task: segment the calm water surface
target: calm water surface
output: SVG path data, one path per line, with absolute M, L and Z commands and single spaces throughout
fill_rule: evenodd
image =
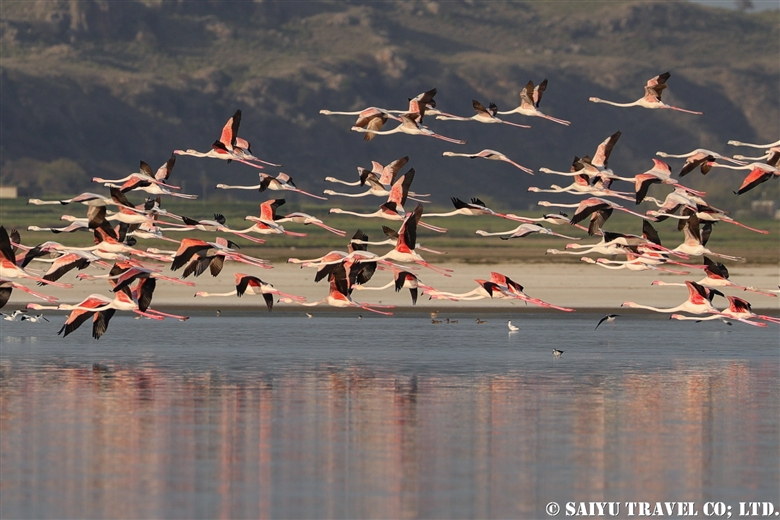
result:
M 593 331 L 600 314 L 483 314 L 489 323 L 477 326 L 474 313 L 449 314 L 458 324 L 432 325 L 426 313 L 388 317 L 320 313 L 308 320 L 301 312 L 268 315 L 196 316 L 188 322 L 147 322 L 117 315 L 102 340 L 91 340 L 87 325 L 63 340 L 56 333 L 64 319 L 51 315 L 52 324 L 2 323 L 0 371 L 0 517 L 13 518 L 547 518 L 544 507 L 550 501 L 694 501 L 700 507 L 706 501 L 773 501 L 777 507 L 780 482 L 780 342 L 777 328 L 759 329 L 739 324 L 676 322 L 660 316 L 624 316 Z M 507 318 L 522 327 L 519 333 L 507 333 Z M 553 359 L 552 348 L 566 351 L 560 359 Z

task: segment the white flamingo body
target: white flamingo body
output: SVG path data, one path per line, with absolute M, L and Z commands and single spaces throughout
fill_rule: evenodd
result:
M 443 156 L 454 157 L 481 158 L 491 160 L 496 160 L 506 162 L 529 174 L 533 175 L 533 170 L 517 163 L 510 159 L 503 153 L 488 149 L 485 149 L 477 153 L 471 154 L 459 153 L 448 151 L 443 152 Z
M 645 87 L 645 95 L 636 101 L 629 103 L 618 103 L 601 99 L 596 97 L 590 97 L 589 101 L 596 103 L 603 103 L 619 107 L 627 107 L 638 106 L 650 109 L 669 109 L 686 113 L 698 115 L 703 115 L 703 112 L 692 111 L 669 105 L 661 101 L 661 93 L 666 87 L 666 81 L 670 78 L 670 73 L 666 72 L 648 80 Z

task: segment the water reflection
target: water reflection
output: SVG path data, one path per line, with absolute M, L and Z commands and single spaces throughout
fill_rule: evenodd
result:
M 218 368 L 195 370 L 171 369 L 151 362 L 83 365 L 52 359 L 31 365 L 4 358 L 0 367 L 0 462 L 3 517 L 330 518 L 446 518 L 543 517 L 547 501 L 741 501 L 776 499 L 779 452 L 777 362 L 734 360 L 687 362 L 653 370 L 595 371 L 587 373 L 512 368 L 475 375 L 385 369 L 382 365 L 346 360 L 300 367 L 243 370 L 240 374 Z

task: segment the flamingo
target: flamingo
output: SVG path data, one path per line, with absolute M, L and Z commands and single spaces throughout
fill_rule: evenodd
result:
M 28 293 L 37 298 L 41 299 L 50 303 L 55 303 L 58 299 L 56 297 L 39 293 L 28 288 L 23 285 L 14 282 L 8 279 L 0 278 L 0 308 L 4 307 L 12 294 L 14 288 Z
M 704 176 L 710 171 L 716 160 L 724 160 L 739 165 L 744 165 L 744 162 L 730 158 L 709 150 L 699 148 L 685 154 L 680 154 L 676 155 L 658 151 L 656 155 L 666 158 L 687 158 L 686 162 L 679 174 L 679 177 L 682 177 L 693 171 L 698 167 Z
M 233 260 L 264 268 L 269 268 L 266 261 L 235 252 L 236 243 L 220 238 L 213 243 L 197 239 L 188 238 L 181 241 L 180 246 L 173 257 L 170 269 L 174 271 L 189 264 L 183 273 L 183 278 L 194 272 L 198 277 L 206 268 L 210 268 L 213 276 L 217 276 L 221 271 L 224 260 Z
M 762 149 L 775 147 L 780 145 L 780 140 L 776 141 L 772 143 L 764 144 L 755 144 L 742 142 L 735 140 L 730 140 L 727 144 L 735 146 L 742 146 Z
M 414 177 L 415 169 L 411 169 L 403 175 L 403 177 L 396 180 L 391 189 L 386 203 L 382 204 L 376 212 L 365 214 L 348 211 L 338 208 L 330 208 L 329 213 L 346 214 L 366 218 L 383 218 L 389 220 L 404 220 L 406 213 L 403 207 L 408 197 L 410 186 Z M 442 233 L 447 229 L 420 222 L 419 225 L 428 229 Z
M 377 178 L 373 176 L 367 176 L 365 180 L 369 187 L 367 191 L 361 193 L 353 194 L 338 192 L 331 190 L 324 190 L 323 194 L 355 198 L 372 195 L 387 198 L 390 194 L 392 188 L 385 185 L 381 184 Z M 408 198 L 419 202 L 430 202 L 414 197 L 418 194 L 409 191 Z
M 10 238 L 4 226 L 0 225 L 0 279 L 6 280 L 21 279 L 29 279 L 37 282 L 40 284 L 45 284 L 63 288 L 72 288 L 73 284 L 65 284 L 39 277 L 27 272 L 24 268 L 17 265 L 16 256 L 12 247 Z
M 391 111 L 375 107 L 369 107 L 360 111 L 352 112 L 342 112 L 326 110 L 320 110 L 319 113 L 325 115 L 357 115 L 358 117 L 352 128 L 360 128 L 366 132 L 363 138 L 366 141 L 370 141 L 377 135 L 377 131 L 382 128 L 388 119 L 401 120 L 400 118 L 392 114 Z
M 531 175 L 534 175 L 533 170 L 517 163 L 508 158 L 505 154 L 494 150 L 485 149 L 477 153 L 471 154 L 459 153 L 448 151 L 443 152 L 443 156 L 454 157 L 481 158 L 492 160 L 498 160 L 506 162 Z
M 715 262 L 706 256 L 703 257 L 705 268 L 705 278 L 696 282 L 704 287 L 713 288 L 719 288 L 728 287 L 756 293 L 771 297 L 777 297 L 776 294 L 759 290 L 753 287 L 748 287 L 736 284 L 729 280 L 729 272 L 727 268 L 724 264 Z M 671 283 L 657 280 L 652 282 L 652 285 L 666 286 L 677 285 L 684 285 L 677 283 Z
M 373 177 L 382 185 L 387 186 L 393 183 L 398 173 L 409 160 L 408 156 L 390 162 L 386 167 L 375 161 L 372 161 L 372 171 L 361 167 L 357 167 L 359 180 L 354 182 L 350 182 L 337 179 L 333 177 L 326 177 L 324 181 L 338 183 L 351 186 L 360 186 L 364 185 L 368 177 Z
M 278 167 L 281 165 L 264 161 L 254 156 L 251 151 L 249 142 L 237 136 L 242 114 L 241 110 L 237 110 L 234 114 L 226 123 L 223 128 L 220 138 L 213 144 L 211 149 L 207 152 L 199 152 L 193 149 L 181 150 L 174 150 L 173 154 L 180 155 L 188 155 L 198 157 L 208 157 L 225 160 L 229 163 L 234 160 L 258 168 L 264 168 L 260 163 L 271 166 Z
M 91 181 L 101 183 L 116 183 L 133 181 L 141 183 L 149 183 L 161 185 L 169 189 L 181 189 L 180 187 L 172 185 L 166 182 L 171 175 L 175 162 L 175 153 L 155 172 L 154 172 L 147 162 L 140 161 L 140 171 L 131 174 L 123 178 L 110 180 L 98 177 L 94 177 Z
M 443 136 L 435 133 L 420 123 L 418 114 L 405 114 L 401 116 L 401 124 L 392 129 L 385 131 L 375 131 L 372 133 L 379 135 L 388 135 L 396 133 L 405 133 L 411 135 L 420 135 L 433 137 L 448 142 L 458 144 L 466 144 L 466 141 Z M 354 125 L 350 130 L 358 132 L 368 132 L 368 130 Z
M 391 308 L 394 306 L 383 306 L 366 304 L 354 301 L 349 294 L 348 282 L 346 270 L 343 265 L 338 265 L 329 275 L 330 288 L 328 296 L 320 300 L 313 302 L 302 302 L 296 301 L 288 297 L 283 297 L 279 299 L 279 303 L 295 303 L 306 306 L 315 306 L 321 304 L 325 304 L 340 308 L 355 307 L 368 311 L 384 315 L 391 315 L 394 313 L 380 310 L 380 308 Z
M 629 103 L 619 103 L 608 101 L 595 97 L 590 97 L 589 101 L 596 103 L 603 103 L 619 107 L 624 107 L 639 106 L 651 109 L 669 109 L 696 115 L 703 115 L 703 112 L 692 111 L 669 105 L 661 101 L 662 91 L 667 87 L 666 82 L 671 77 L 671 73 L 667 72 L 654 77 L 647 81 L 645 88 L 645 95 L 636 101 Z
M 538 110 L 543 94 L 549 81 L 545 78 L 540 84 L 534 87 L 533 81 L 529 81 L 519 94 L 520 102 L 519 106 L 509 111 L 504 112 L 498 111 L 497 114 L 502 115 L 506 115 L 516 113 L 527 116 L 541 117 L 566 126 L 572 124 L 568 121 L 552 117 L 544 114 Z
M 713 252 L 707 248 L 705 246 L 709 237 L 702 234 L 699 229 L 699 220 L 695 215 L 691 215 L 685 223 L 681 223 L 685 238 L 683 243 L 672 250 L 674 252 L 681 252 L 693 256 L 698 256 L 707 254 L 734 261 L 744 262 L 746 258 L 732 256 Z
M 488 215 L 499 216 L 497 217 L 505 218 L 504 214 L 498 213 L 489 208 L 478 198 L 472 198 L 470 203 L 467 203 L 455 197 L 451 197 L 451 201 L 456 209 L 446 213 L 430 213 L 426 214 L 426 217 L 447 217 L 459 215 L 471 216 Z
M 710 316 L 705 318 L 695 318 L 677 314 L 673 314 L 669 319 L 685 320 L 696 319 L 696 321 L 705 321 L 717 319 L 721 319 L 725 317 L 751 325 L 761 327 L 767 327 L 766 323 L 756 322 L 750 321 L 750 317 L 760 319 L 774 323 L 780 323 L 780 319 L 765 315 L 760 315 L 753 312 L 750 303 L 743 299 L 732 296 L 727 296 L 729 303 L 729 308 L 723 310 L 717 315 Z
M 575 176 L 574 182 L 568 186 L 562 187 L 554 184 L 548 189 L 544 189 L 536 187 L 529 187 L 527 191 L 538 193 L 569 193 L 582 195 L 586 194 L 594 196 L 605 197 L 614 197 L 626 200 L 633 200 L 629 193 L 623 192 L 619 192 L 594 186 L 590 182 L 589 176 L 585 174 Z
M 472 100 L 472 104 L 476 114 L 471 117 L 463 117 L 446 114 L 436 116 L 436 120 L 475 121 L 482 123 L 500 123 L 522 128 L 531 128 L 527 125 L 524 125 L 502 120 L 495 116 L 498 110 L 496 105 L 492 102 L 487 109 L 478 100 Z
M 622 134 L 622 131 L 617 131 L 599 144 L 592 159 L 587 156 L 580 158 L 576 156 L 575 157 L 569 172 L 563 172 L 555 171 L 545 167 L 539 169 L 540 172 L 566 176 L 575 176 L 585 174 L 592 176 L 601 174 L 613 178 L 624 180 L 633 180 L 616 177 L 608 167 L 608 161 L 614 147 Z
M 616 270 L 619 269 L 625 269 L 633 271 L 657 270 L 674 274 L 687 275 L 691 272 L 675 270 L 664 268 L 645 262 L 641 256 L 636 254 L 626 252 L 627 260 L 623 261 L 608 260 L 604 258 L 599 258 L 595 260 L 588 257 L 582 257 L 581 261 L 588 263 L 597 265 L 604 268 Z
M 108 204 L 116 204 L 112 199 L 93 193 L 86 192 L 72 198 L 52 201 L 45 201 L 38 199 L 32 198 L 28 200 L 28 204 L 37 205 L 65 205 L 73 203 L 81 203 L 90 206 L 104 206 Z
M 666 313 L 687 312 L 691 314 L 721 314 L 711 303 L 711 299 L 715 294 L 723 296 L 719 291 L 712 289 L 708 289 L 695 282 L 690 281 L 686 281 L 685 284 L 688 289 L 688 296 L 687 300 L 677 306 L 669 308 L 660 308 L 638 304 L 634 302 L 628 301 L 622 303 L 620 307 L 626 307 L 650 310 L 655 312 Z
M 394 279 L 385 285 L 377 287 L 367 287 L 363 285 L 355 285 L 353 289 L 360 290 L 383 290 L 394 286 L 396 293 L 405 288 L 409 289 L 413 306 L 416 305 L 418 294 L 418 289 L 429 290 L 435 290 L 430 286 L 423 284 L 416 275 L 404 270 L 395 270 Z
M 344 237 L 346 233 L 345 231 L 334 228 L 327 225 L 321 220 L 308 214 L 301 212 L 294 212 L 281 217 L 275 217 L 275 222 L 278 224 L 289 222 L 306 225 L 315 225 L 341 237 Z
M 252 221 L 256 223 L 245 230 L 238 230 L 235 232 L 244 233 L 254 232 L 261 234 L 284 234 L 301 237 L 307 234 L 288 231 L 283 228 L 277 221 L 276 209 L 286 203 L 285 199 L 272 199 L 260 204 L 260 217 L 246 216 L 244 220 Z
M 569 204 L 551 203 L 547 201 L 539 201 L 538 205 L 549 207 L 577 208 L 570 221 L 573 224 L 577 224 L 595 212 L 600 210 L 609 209 L 616 209 L 644 219 L 656 221 L 657 219 L 631 211 L 615 203 L 599 197 L 591 197 L 582 201 L 577 204 Z
M 384 245 L 387 244 L 395 247 L 398 243 L 399 235 L 397 231 L 386 226 L 382 226 L 383 233 L 388 237 L 386 240 L 377 242 L 371 242 L 361 239 L 353 238 L 350 244 L 380 245 Z M 423 246 L 418 242 L 415 246 L 416 249 L 429 252 L 435 254 L 448 254 L 444 252 L 428 248 Z
M 491 282 L 495 283 L 499 289 L 503 291 L 510 296 L 522 300 L 522 301 L 547 308 L 551 308 L 566 312 L 574 312 L 574 309 L 554 305 L 536 298 L 532 298 L 525 294 L 523 286 L 511 279 L 507 276 L 497 272 L 491 272 Z
M 503 240 L 507 240 L 515 238 L 522 238 L 534 233 L 546 234 L 574 240 L 578 240 L 582 239 L 556 233 L 549 229 L 534 224 L 524 223 L 513 230 L 502 232 L 497 232 L 491 233 L 481 230 L 477 230 L 476 234 L 483 236 L 498 236 Z
M 214 220 L 196 220 L 183 216 L 184 225 L 174 224 L 169 224 L 177 226 L 172 228 L 156 228 L 160 231 L 176 231 L 174 232 L 196 230 L 210 232 L 218 232 L 231 233 L 256 243 L 261 244 L 265 243 L 265 240 L 257 238 L 247 235 L 245 231 L 234 230 L 225 225 L 226 220 L 223 214 L 214 214 Z M 253 230 L 253 226 L 248 229 Z
M 65 337 L 78 328 L 91 317 L 93 318 L 93 338 L 98 339 L 106 332 L 109 321 L 117 310 L 125 310 L 134 312 L 149 319 L 162 320 L 162 316 L 141 311 L 135 301 L 126 292 L 119 292 L 111 299 L 99 294 L 93 294 L 76 304 L 60 304 L 56 306 L 47 306 L 31 303 L 27 305 L 28 309 L 42 310 L 46 309 L 65 310 L 72 310 L 59 332 Z
M 407 214 L 404 219 L 403 223 L 398 231 L 398 238 L 396 246 L 389 252 L 378 257 L 377 260 L 390 260 L 398 262 L 412 262 L 423 266 L 450 278 L 452 270 L 438 267 L 432 265 L 427 262 L 415 251 L 417 234 L 417 228 L 423 213 L 423 208 L 422 204 L 418 204 L 414 211 Z
M 774 146 L 769 148 L 766 153 L 760 156 L 749 157 L 742 155 L 734 155 L 735 159 L 743 160 L 754 161 L 766 160 L 767 163 L 772 164 L 776 164 L 778 159 L 780 156 L 780 146 Z
M 252 190 L 256 189 L 261 193 L 268 189 L 276 191 L 280 190 L 297 192 L 307 196 L 321 200 L 327 200 L 327 198 L 312 194 L 297 188 L 289 175 L 285 173 L 279 173 L 276 177 L 260 172 L 259 171 L 260 184 L 251 186 L 238 186 L 223 184 L 217 184 L 215 188 L 222 189 L 231 189 Z
M 772 169 L 764 167 L 765 165 L 754 167 L 751 171 L 744 179 L 740 187 L 734 194 L 740 195 L 773 178 L 780 177 L 780 169 L 776 168 Z
M 131 179 L 123 184 L 119 185 L 111 182 L 106 182 L 102 185 L 113 188 L 117 188 L 123 193 L 134 190 L 139 190 L 156 195 L 168 195 L 173 197 L 194 200 L 198 198 L 198 196 L 193 194 L 185 194 L 173 192 L 162 183 L 154 183 L 137 177 Z
M 272 284 L 265 282 L 257 277 L 241 273 L 235 273 L 235 290 L 223 293 L 212 293 L 200 291 L 195 294 L 195 297 L 223 297 L 237 295 L 239 298 L 245 294 L 254 295 L 262 295 L 269 312 L 272 311 L 275 295 L 288 298 L 294 301 L 302 302 L 306 300 L 304 297 L 287 294 L 275 289 Z

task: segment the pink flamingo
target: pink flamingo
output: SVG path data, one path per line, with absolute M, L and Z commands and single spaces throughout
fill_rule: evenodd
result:
M 269 312 L 272 311 L 274 300 L 274 295 L 287 298 L 293 301 L 304 302 L 304 297 L 284 293 L 274 288 L 272 284 L 265 282 L 257 277 L 241 273 L 235 273 L 235 290 L 223 293 L 212 293 L 200 291 L 195 294 L 195 297 L 223 297 L 236 295 L 241 298 L 244 294 L 253 295 L 262 295 Z
M 464 117 L 446 114 L 436 116 L 437 120 L 470 121 L 476 121 L 482 123 L 496 123 L 509 125 L 522 128 L 531 128 L 527 125 L 524 125 L 502 120 L 495 116 L 498 110 L 496 105 L 494 103 L 490 103 L 489 108 L 485 108 L 478 100 L 472 100 L 472 104 L 476 114 L 471 117 Z
M 638 106 L 651 109 L 668 109 L 698 115 L 703 115 L 703 112 L 692 111 L 669 105 L 661 101 L 661 95 L 663 90 L 667 87 L 666 82 L 672 74 L 667 72 L 654 77 L 647 81 L 645 88 L 645 95 L 636 101 L 629 103 L 619 103 L 608 101 L 595 97 L 590 97 L 589 101 L 596 103 L 603 103 L 619 107 L 625 107 Z
M 566 126 L 572 124 L 568 121 L 552 117 L 545 114 L 538 110 L 543 95 L 549 81 L 545 78 L 540 84 L 534 87 L 533 81 L 529 81 L 519 94 L 520 101 L 520 105 L 514 109 L 504 112 L 498 111 L 498 115 L 506 115 L 516 113 L 527 116 L 541 117 Z
M 511 160 L 503 153 L 488 149 L 485 149 L 477 153 L 471 154 L 458 153 L 449 151 L 443 152 L 443 156 L 454 157 L 482 158 L 490 160 L 497 160 L 509 163 L 532 176 L 534 171 Z
M 420 135 L 427 136 L 457 144 L 466 144 L 466 141 L 447 137 L 437 134 L 421 124 L 419 121 L 419 114 L 405 114 L 401 116 L 401 124 L 392 129 L 385 131 L 374 131 L 373 133 L 379 135 L 388 135 L 396 133 L 405 133 L 409 135 Z M 364 133 L 370 131 L 354 125 L 350 130 Z

